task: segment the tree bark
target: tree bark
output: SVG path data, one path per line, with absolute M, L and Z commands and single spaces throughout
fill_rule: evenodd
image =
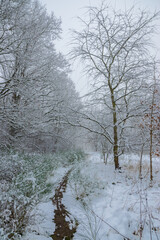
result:
M 114 159 L 115 169 L 119 169 L 119 165 L 118 150 L 118 139 L 117 130 L 117 126 L 114 126 L 114 148 L 113 146 Z
M 153 177 L 152 163 L 152 153 L 153 149 L 152 151 L 153 142 L 153 138 L 152 140 L 153 136 L 152 124 L 152 120 L 151 122 L 151 126 L 150 135 L 150 180 L 152 183 Z
M 114 98 L 113 91 L 111 91 L 111 96 L 113 111 L 113 130 L 114 142 L 113 151 L 114 159 L 115 169 L 119 169 L 119 164 L 118 149 L 118 138 L 117 123 L 117 117 L 116 108 L 116 104 Z
M 152 164 L 153 145 L 153 122 L 154 108 L 155 100 L 156 84 L 155 69 L 155 65 L 154 68 L 154 87 L 152 97 L 151 109 L 150 124 L 150 181 L 152 186 L 153 175 Z

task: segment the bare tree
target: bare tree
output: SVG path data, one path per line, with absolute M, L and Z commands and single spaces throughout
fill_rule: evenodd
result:
M 101 134 L 105 135 L 106 139 L 113 145 L 113 149 L 115 169 L 119 169 L 119 156 L 122 152 L 122 142 L 128 142 L 123 136 L 131 118 L 139 115 L 141 110 L 137 107 L 137 103 L 140 99 L 139 92 L 143 85 L 143 82 L 148 79 L 150 72 L 149 50 L 151 46 L 150 36 L 154 33 L 155 26 L 155 20 L 159 17 L 159 13 L 150 14 L 145 11 L 141 11 L 137 13 L 133 7 L 131 9 L 123 11 L 116 11 L 103 3 L 100 7 L 88 7 L 87 15 L 87 19 L 80 19 L 84 27 L 82 31 L 73 31 L 73 48 L 71 54 L 72 57 L 82 60 L 86 72 L 92 79 L 92 84 L 93 90 L 90 96 L 90 103 L 97 104 L 97 108 L 103 110 L 103 113 L 112 116 L 111 122 L 105 123 L 86 113 L 83 117 L 91 121 L 97 123 L 101 129 Z
M 145 133 L 146 137 L 146 141 L 148 144 L 150 159 L 150 182 L 152 186 L 153 174 L 152 159 L 154 155 L 159 157 L 160 155 L 160 143 L 159 139 L 160 121 L 160 112 L 159 114 L 160 106 L 160 93 L 159 78 L 158 73 L 159 75 L 158 67 L 158 63 L 154 62 L 153 67 L 153 72 L 152 70 L 153 75 L 152 78 L 146 87 L 146 91 L 148 96 L 144 102 L 143 101 L 143 105 L 145 105 L 146 109 L 144 115 L 142 119 L 141 127 Z

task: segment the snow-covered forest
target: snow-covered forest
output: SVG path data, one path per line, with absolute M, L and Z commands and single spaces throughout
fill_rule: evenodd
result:
M 71 38 L 67 56 L 57 50 L 56 43 L 60 40 L 62 31 L 61 24 L 61 18 L 56 17 L 56 12 L 48 13 L 45 6 L 36 0 L 0 0 L 0 240 L 68 240 L 72 239 L 77 240 L 160 240 L 160 70 L 160 66 L 158 50 L 154 40 L 159 32 L 160 11 L 151 11 L 134 7 L 117 10 L 104 0 L 97 6 L 91 5 L 84 10 L 85 14 L 79 18 L 81 29 L 74 29 L 70 32 Z M 87 94 L 82 96 L 76 89 L 74 81 L 71 77 L 71 65 L 75 61 L 83 67 L 84 74 L 89 80 L 89 88 Z

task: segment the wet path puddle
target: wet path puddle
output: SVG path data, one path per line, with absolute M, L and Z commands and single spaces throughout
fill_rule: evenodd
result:
M 56 208 L 54 212 L 54 218 L 53 220 L 55 224 L 55 231 L 51 237 L 54 240 L 69 240 L 73 239 L 74 234 L 78 225 L 78 222 L 74 219 L 73 221 L 73 218 L 70 213 L 66 210 L 65 206 L 62 204 L 63 194 L 65 193 L 68 181 L 68 177 L 71 171 L 70 169 L 63 178 L 58 187 L 56 188 L 54 197 L 52 199 L 53 204 L 57 207 Z

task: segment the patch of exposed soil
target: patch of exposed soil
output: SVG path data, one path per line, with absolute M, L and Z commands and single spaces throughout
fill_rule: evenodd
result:
M 52 200 L 53 204 L 57 207 L 56 208 L 54 212 L 55 215 L 54 215 L 55 231 L 53 235 L 51 235 L 51 236 L 53 240 L 69 240 L 73 239 L 74 234 L 78 225 L 78 223 L 75 219 L 73 223 L 73 217 L 71 217 L 70 213 L 66 210 L 65 206 L 62 204 L 63 194 L 66 190 L 68 179 L 69 173 L 70 175 L 71 170 L 69 170 L 63 178 L 59 185 L 55 191 L 55 194 Z

